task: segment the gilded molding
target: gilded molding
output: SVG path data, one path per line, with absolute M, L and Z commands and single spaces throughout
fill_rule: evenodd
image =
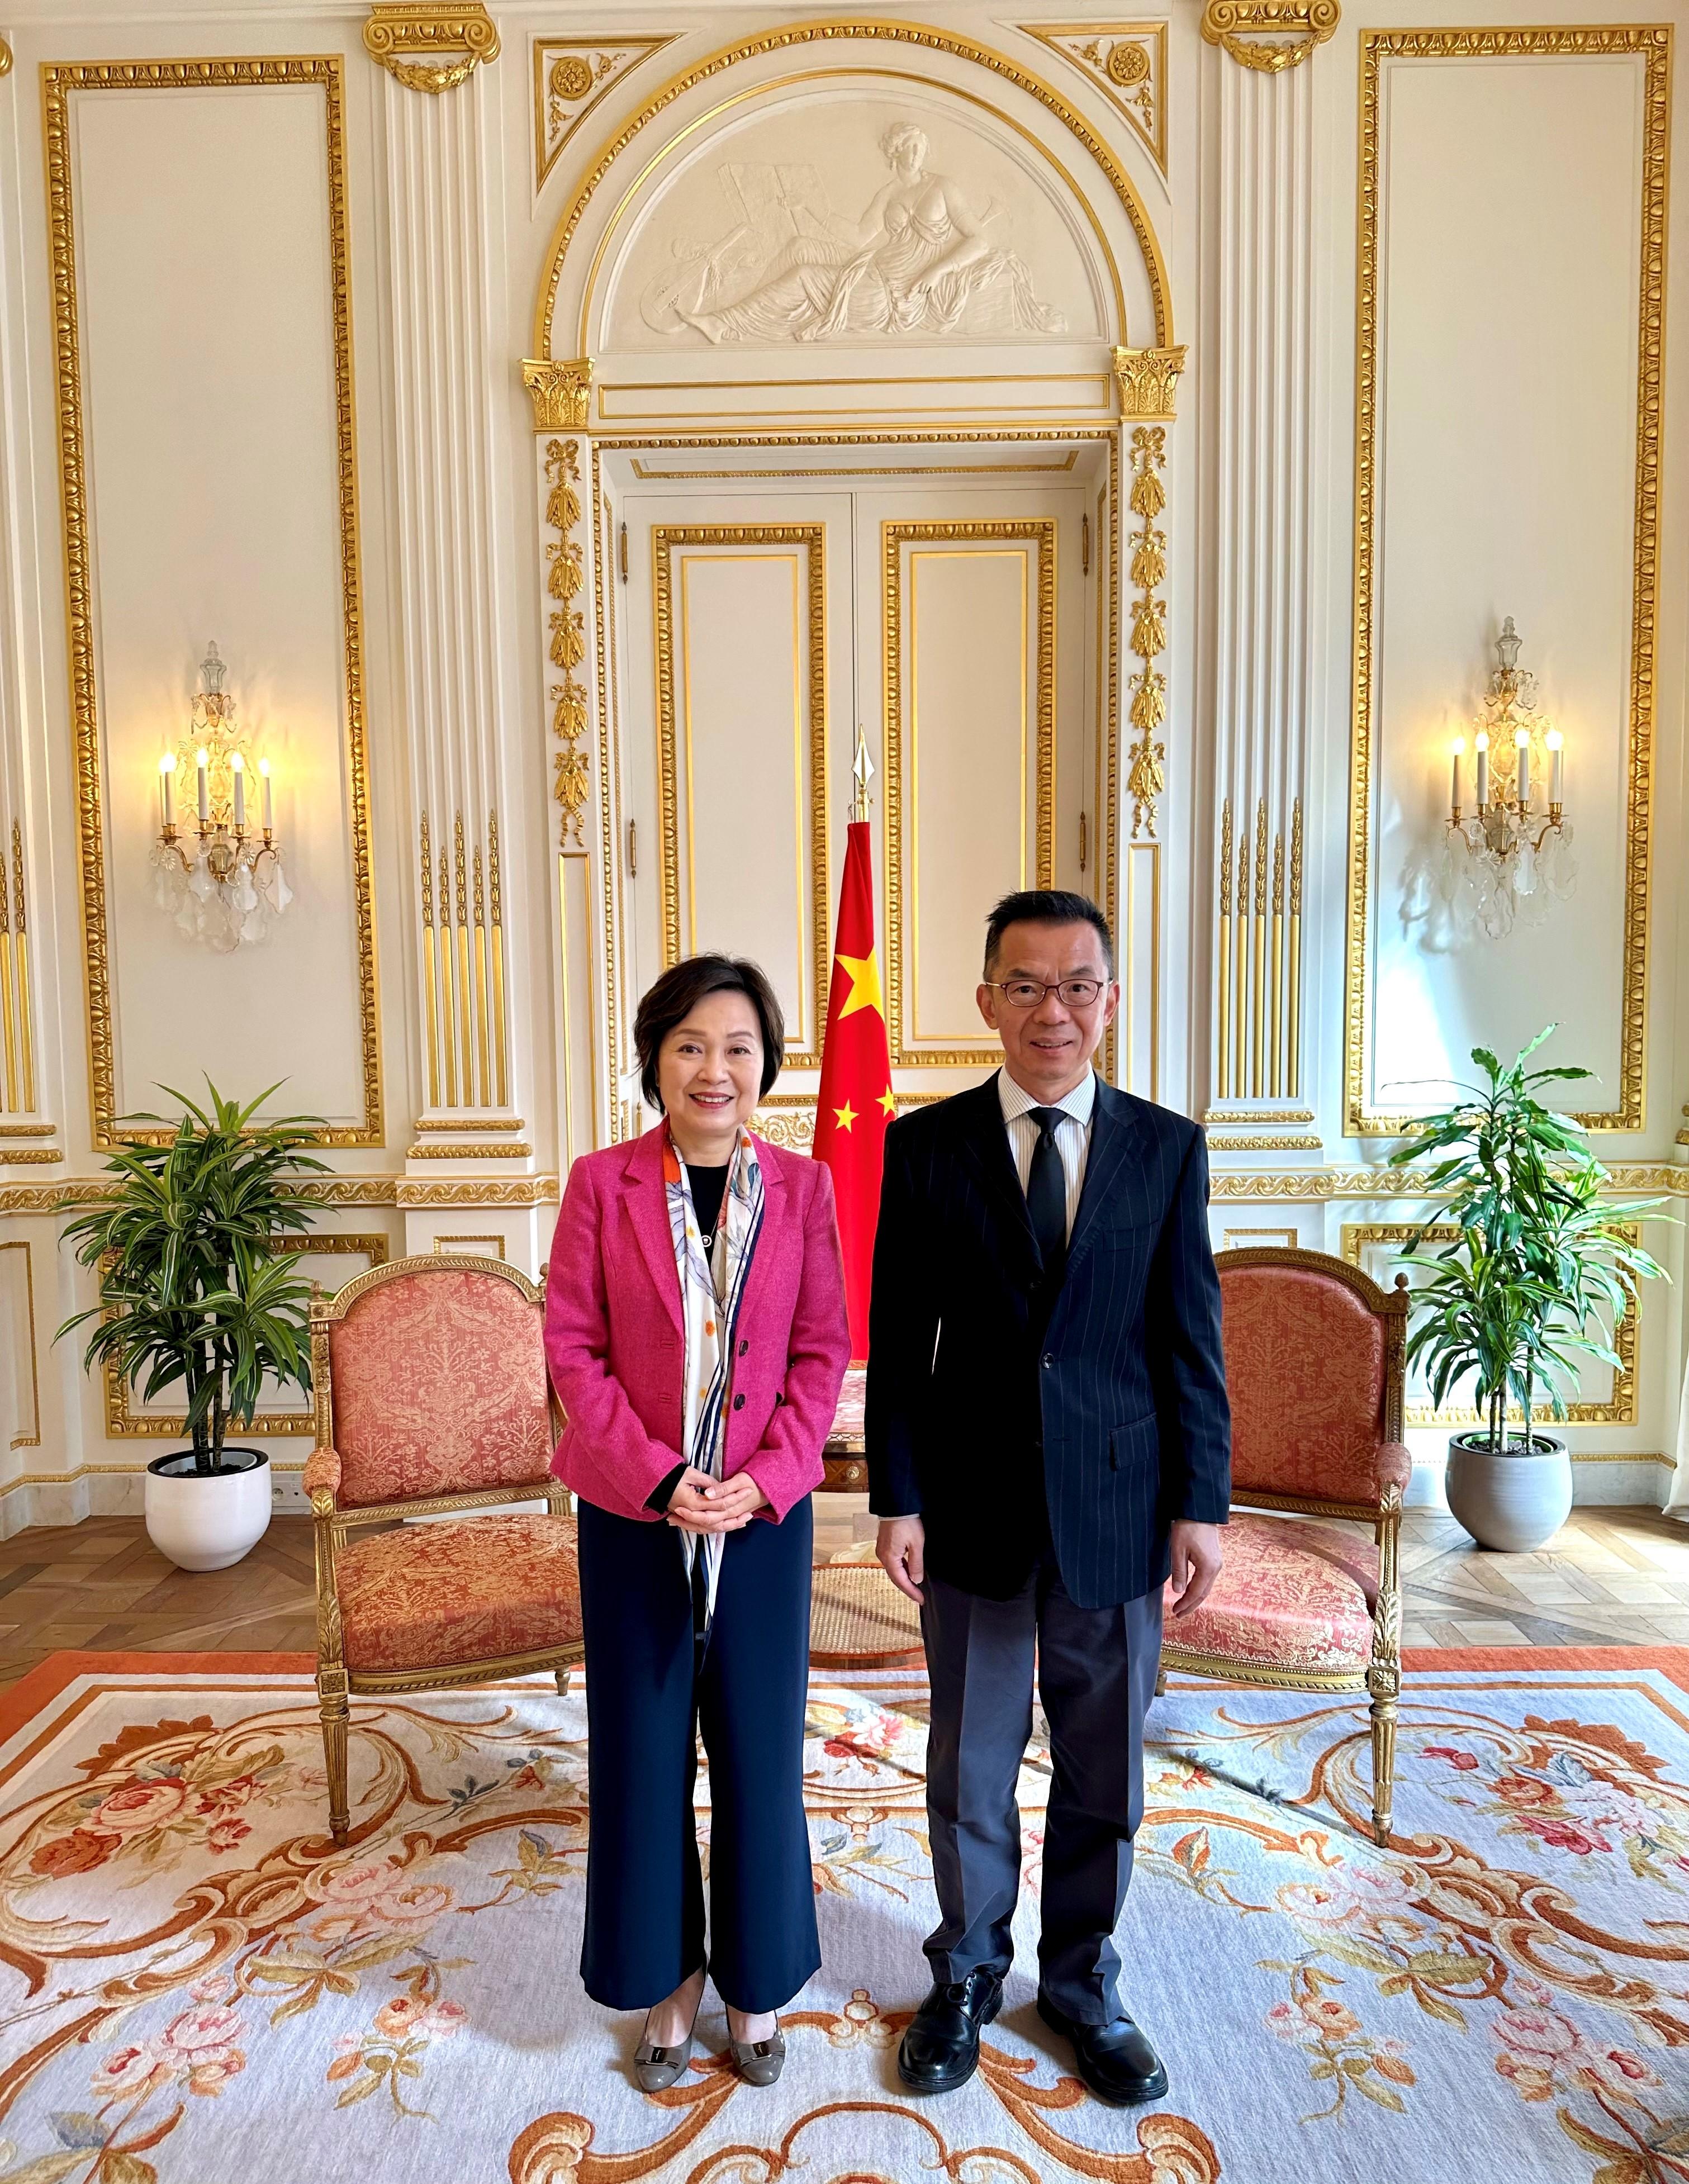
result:
M 1209 1150 L 1214 1152 L 1323 1152 L 1323 1142 L 1318 1136 L 1285 1134 L 1267 1135 L 1217 1134 L 1210 1130 L 1207 1140 Z
M 476 1114 L 458 1118 L 423 1117 L 415 1120 L 412 1128 L 419 1134 L 428 1133 L 464 1133 L 478 1134 L 498 1131 L 518 1133 L 527 1126 L 521 1117 Z
M 103 1149 L 118 1142 L 115 1052 L 104 865 L 101 732 L 95 663 L 92 557 L 85 456 L 70 103 L 73 92 L 315 86 L 323 90 L 334 376 L 348 767 L 365 1116 L 359 1125 L 328 1127 L 316 1140 L 325 1145 L 375 1146 L 383 1143 L 377 978 L 363 688 L 362 624 L 341 61 L 334 55 L 194 60 L 43 64 L 42 70 L 53 308 L 59 452 L 93 1144 Z M 123 1135 L 159 1142 L 168 1134 L 136 1130 Z
M 522 1142 L 450 1142 L 421 1141 L 407 1147 L 407 1159 L 455 1160 L 481 1158 L 507 1159 L 525 1159 L 532 1157 L 532 1146 Z
M 674 42 L 677 32 L 660 36 L 602 38 L 535 38 L 532 47 L 536 192 L 541 188 L 566 145 L 610 91 L 657 52 Z
M 886 929 L 886 1020 L 893 1067 L 951 1067 L 995 1062 L 1001 1051 L 995 1044 L 939 1050 L 906 1047 L 903 1027 L 903 772 L 904 714 L 902 547 L 936 542 L 1025 541 L 1036 543 L 1038 567 L 1035 632 L 1035 885 L 1045 889 L 1054 884 L 1055 687 L 1054 683 L 1056 520 L 1049 517 L 984 520 L 886 521 L 882 526 L 884 704 L 884 800 Z
M 477 1178 L 455 1181 L 395 1178 L 390 1187 L 394 1194 L 391 1201 L 402 1209 L 456 1207 L 473 1208 L 531 1206 L 552 1202 L 559 1198 L 559 1178 L 554 1173 L 507 1178 Z
M 1166 604 L 1157 594 L 1168 570 L 1166 535 L 1155 523 L 1166 509 L 1167 493 L 1160 474 L 1165 465 L 1165 429 L 1139 425 L 1132 430 L 1128 508 L 1141 526 L 1131 540 L 1132 554 L 1128 571 L 1129 584 L 1139 593 L 1133 611 L 1129 647 L 1140 665 L 1131 679 L 1128 718 L 1138 739 L 1128 752 L 1127 793 L 1133 800 L 1132 839 L 1155 839 L 1157 800 L 1165 788 L 1165 744 L 1156 737 L 1166 717 L 1166 677 L 1153 664 L 1166 648 Z
M 590 794 L 590 764 L 581 745 L 588 727 L 588 691 L 577 675 L 587 655 L 583 608 L 575 603 L 585 583 L 584 550 L 579 532 L 582 514 L 580 444 L 576 439 L 549 441 L 545 452 L 546 521 L 557 535 L 546 542 L 547 593 L 554 604 L 549 610 L 549 660 L 563 678 L 550 688 L 551 728 L 563 747 L 554 753 L 554 798 L 560 807 L 559 849 L 584 850 L 584 820 Z
M 1354 661 L 1344 1019 L 1345 1134 L 1358 1138 L 1404 1134 L 1412 1116 L 1369 1107 L 1367 1079 L 1372 811 L 1374 763 L 1376 525 L 1378 517 L 1380 170 L 1383 132 L 1380 92 L 1381 61 L 1640 55 L 1643 59 L 1637 389 L 1623 952 L 1620 980 L 1620 1102 L 1617 1110 L 1580 1113 L 1576 1118 L 1590 1129 L 1639 1131 L 1645 1126 L 1646 1005 L 1658 571 L 1658 504 L 1672 31 L 1667 25 L 1611 25 L 1483 30 L 1367 31 L 1362 33 L 1356 388 Z
M 1613 1347 L 1621 1363 L 1614 1375 L 1612 1394 L 1607 1402 L 1575 1401 L 1567 1404 L 1565 1423 L 1631 1427 L 1638 1423 L 1637 1391 L 1640 1312 L 1634 1303 L 1619 1323 Z M 1366 1272 L 1363 1258 L 1368 1249 L 1380 1245 L 1408 1244 L 1417 1238 L 1433 1245 L 1453 1241 L 1461 1232 L 1453 1223 L 1343 1223 L 1340 1254 L 1349 1263 Z M 1452 1407 L 1441 1410 L 1427 1401 L 1408 1403 L 1404 1423 L 1413 1428 L 1445 1427 L 1458 1429 L 1482 1422 L 1476 1409 Z M 1640 1223 L 1625 1222 L 1616 1226 L 1633 1244 L 1640 1241 Z M 1517 1406 L 1508 1406 L 1508 1418 L 1519 1421 L 1523 1416 Z
M 1297 67 L 1334 34 L 1341 18 L 1340 0 L 1207 0 L 1200 25 L 1204 42 L 1221 47 L 1234 60 L 1250 70 L 1278 74 Z M 1267 38 L 1258 34 L 1288 30 L 1296 34 L 1288 38 Z
M 1135 348 L 1117 346 L 1112 349 L 1112 365 L 1123 419 L 1171 420 L 1174 417 L 1177 381 L 1184 369 L 1188 349 L 1183 345 L 1174 348 Z
M 406 88 L 434 95 L 465 83 L 478 64 L 495 59 L 500 49 L 496 27 L 479 0 L 460 0 L 461 3 L 441 8 L 426 0 L 376 0 L 362 32 L 367 53 Z
M 756 34 L 704 57 L 674 78 L 614 135 L 577 188 L 549 244 L 534 320 L 534 350 L 540 358 L 550 355 L 556 298 L 566 256 L 588 203 L 616 159 L 644 127 L 687 92 L 744 61 L 771 52 L 794 52 L 800 47 L 835 41 L 877 42 L 945 53 L 984 68 L 1036 101 L 1068 128 L 1107 178 L 1136 236 L 1151 292 L 1157 344 L 1171 344 L 1173 331 L 1170 276 L 1142 199 L 1104 139 L 1059 92 L 1012 60 L 970 39 L 931 27 L 900 21 L 846 19 L 792 23 Z
M 12 49 L 3 36 L 0 36 L 0 78 L 10 72 L 14 64 L 14 56 Z
M 114 1361 L 108 1357 L 103 1368 L 106 1440 L 183 1439 L 187 1430 L 187 1412 L 153 1413 L 131 1408 L 131 1386 L 118 1373 Z M 372 1268 L 387 1263 L 390 1244 L 385 1234 L 305 1234 L 282 1239 L 278 1250 L 315 1256 L 366 1256 Z M 315 1404 L 301 1409 L 258 1412 L 242 1432 L 262 1437 L 309 1436 L 315 1431 Z
M 682 797 L 676 727 L 676 630 L 674 626 L 672 549 L 692 547 L 791 545 L 802 550 L 805 565 L 806 699 L 810 779 L 809 839 L 816 1041 L 813 1049 L 786 1052 L 783 1067 L 819 1069 L 830 967 L 831 934 L 828 856 L 827 718 L 825 599 L 825 527 L 820 524 L 777 524 L 661 526 L 653 527 L 655 647 L 656 671 L 660 791 L 661 885 L 666 968 L 679 960 L 683 952 L 679 892 L 679 816 Z
M 532 404 L 534 430 L 585 431 L 588 427 L 593 365 L 590 357 L 564 362 L 524 360 L 521 365 L 522 381 Z
M 1165 176 L 1167 169 L 1167 23 L 1136 21 L 1061 24 L 1027 21 L 1013 25 L 1078 70 L 1130 126 Z

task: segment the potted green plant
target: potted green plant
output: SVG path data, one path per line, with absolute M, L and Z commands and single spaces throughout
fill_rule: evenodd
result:
M 1582 1357 L 1620 1365 L 1613 1341 L 1641 1279 L 1664 1272 L 1624 1228 L 1663 1203 L 1658 1199 L 1616 1203 L 1603 1199 L 1611 1177 L 1589 1149 L 1582 1126 L 1546 1104 L 1544 1087 L 1590 1077 L 1581 1067 L 1527 1069 L 1529 1059 L 1557 1028 L 1550 1024 L 1505 1068 L 1487 1049 L 1471 1050 L 1487 1082 L 1460 1087 L 1458 1102 L 1419 1123 L 1410 1140 L 1390 1156 L 1393 1167 L 1434 1156 L 1423 1174 L 1426 1195 L 1452 1194 L 1444 1219 L 1458 1225 L 1458 1234 L 1434 1253 L 1424 1253 L 1424 1228 L 1404 1259 L 1430 1276 L 1415 1292 L 1408 1362 L 1423 1365 L 1439 1407 L 1456 1384 L 1469 1379 L 1481 1425 L 1450 1437 L 1446 1480 L 1449 1509 L 1483 1546 L 1507 1552 L 1532 1552 L 1560 1529 L 1572 1505 L 1570 1462 L 1564 1439 L 1536 1429 L 1541 1409 L 1561 1419 Z
M 228 1445 L 231 1426 L 250 1426 L 266 1383 L 309 1389 L 309 1283 L 298 1275 L 297 1253 L 279 1247 L 282 1237 L 309 1228 L 310 1210 L 283 1187 L 293 1177 L 327 1165 L 302 1150 L 325 1125 L 312 1117 L 254 1121 L 275 1086 L 243 1107 L 209 1084 L 207 1107 L 171 1092 L 184 1109 L 169 1138 L 123 1142 L 106 1165 L 115 1188 L 64 1228 L 80 1262 L 99 1271 L 98 1302 L 64 1323 L 55 1340 L 91 1318 L 98 1321 L 86 1346 L 86 1368 L 110 1366 L 146 1400 L 179 1384 L 185 1391 L 189 1445 L 148 1465 L 145 1520 L 153 1545 L 182 1568 L 226 1568 L 247 1553 L 268 1527 L 271 1497 L 268 1459 L 263 1450 Z M 162 1117 L 145 1113 L 124 1118 L 125 1125 L 159 1124 Z

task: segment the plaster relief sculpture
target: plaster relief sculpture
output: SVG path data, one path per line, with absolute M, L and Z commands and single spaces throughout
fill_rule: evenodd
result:
M 675 242 L 676 264 L 648 282 L 640 293 L 640 315 L 652 332 L 674 338 L 694 330 L 712 343 L 958 336 L 1001 338 L 1067 332 L 1066 316 L 1039 300 L 1030 270 L 1020 256 L 995 242 L 989 231 L 1004 214 L 995 197 L 980 203 L 956 178 L 928 168 L 928 138 L 918 125 L 906 120 L 888 129 L 878 147 L 892 172 L 858 220 L 834 212 L 818 169 L 808 164 L 733 162 L 717 169 L 721 187 L 742 215 L 733 227 L 713 242 Z

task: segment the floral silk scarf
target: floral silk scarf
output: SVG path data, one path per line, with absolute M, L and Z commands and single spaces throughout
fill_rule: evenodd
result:
M 740 1128 L 716 1227 L 713 1250 L 706 1260 L 686 1170 L 666 1126 L 663 1164 L 666 1202 L 682 1296 L 684 1333 L 683 1452 L 695 1468 L 722 1477 L 735 1329 L 763 1217 L 765 1189 L 750 1132 Z M 705 1552 L 705 1630 L 714 1613 L 724 1535 L 699 1535 L 678 1529 L 689 1586 L 698 1550 Z

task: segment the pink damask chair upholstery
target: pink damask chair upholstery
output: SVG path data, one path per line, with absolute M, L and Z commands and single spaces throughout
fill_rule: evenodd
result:
M 1226 1372 L 1233 1420 L 1232 1520 L 1224 1535 L 1224 1568 L 1203 1606 L 1167 1628 L 1164 1667 L 1229 1680 L 1316 1691 L 1365 1690 L 1370 1694 L 1374 1835 L 1382 1845 L 1391 1832 L 1396 1709 L 1401 1675 L 1400 1522 L 1412 1462 L 1402 1441 L 1408 1299 L 1405 1275 L 1389 1295 L 1347 1262 L 1311 1251 L 1255 1246 L 1218 1253 Z M 1321 1518 L 1361 1519 L 1373 1527 L 1372 1541 Z M 1299 1513 L 1294 1516 L 1238 1514 L 1239 1509 Z
M 502 1260 L 432 1254 L 404 1258 L 356 1276 L 332 1298 L 314 1301 L 311 1317 L 317 1444 L 303 1475 L 315 1519 L 320 1702 L 334 1839 L 347 1840 L 348 1695 L 433 1689 L 549 1671 L 566 1693 L 571 1666 L 583 1658 L 575 1524 L 566 1490 L 549 1472 L 557 1429 L 542 1344 L 543 1290 Z M 501 1505 L 543 1498 L 547 1513 L 469 1514 Z M 388 1528 L 355 1540 L 349 1535 L 379 1525 Z M 423 1524 L 394 1521 L 421 1517 L 450 1518 Z

